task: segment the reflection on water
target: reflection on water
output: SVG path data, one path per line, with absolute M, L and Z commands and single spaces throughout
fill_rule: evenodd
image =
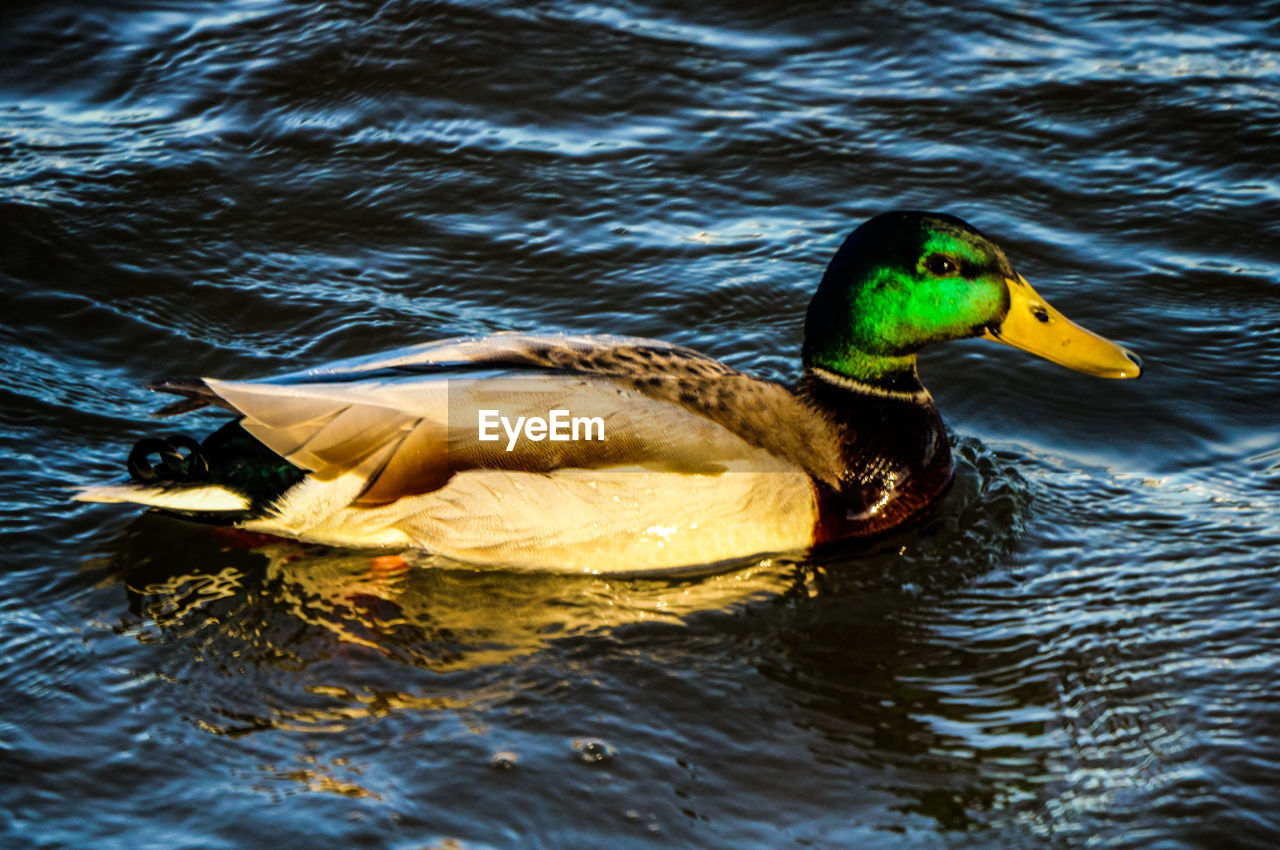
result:
M 373 653 L 438 672 L 509 663 L 555 639 L 589 635 L 628 623 L 679 623 L 685 614 L 769 596 L 787 587 L 795 568 L 789 561 L 764 560 L 749 567 L 696 580 L 616 580 L 480 569 L 440 562 L 422 553 L 381 554 L 342 550 L 232 532 L 211 532 L 154 514 L 134 524 L 115 561 L 126 565 L 122 577 L 143 640 L 154 625 L 156 640 L 192 639 L 206 629 L 225 647 L 201 646 L 204 652 L 268 663 L 276 660 L 304 666 L 338 652 Z M 215 544 L 212 548 L 182 562 L 158 564 L 137 549 L 172 552 L 176 533 L 189 549 Z M 316 654 L 299 656 L 303 646 Z

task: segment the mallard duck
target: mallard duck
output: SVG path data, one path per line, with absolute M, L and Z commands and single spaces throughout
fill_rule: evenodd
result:
M 1142 373 L 1139 360 L 1127 350 L 1072 323 L 1045 302 L 1012 267 L 1001 248 L 961 219 L 941 213 L 897 211 L 875 216 L 853 231 L 832 259 L 806 313 L 802 377 L 794 388 L 745 374 L 695 351 L 656 340 L 615 336 L 501 334 L 444 340 L 255 381 L 172 378 L 151 387 L 185 397 L 159 412 L 172 415 L 213 404 L 237 417 L 201 441 L 182 436 L 140 440 L 129 455 L 127 482 L 83 489 L 80 500 L 136 503 L 242 529 L 338 546 L 418 549 L 463 562 L 563 571 L 630 572 L 708 565 L 884 534 L 922 519 L 947 490 L 954 469 L 941 415 L 917 374 L 917 351 L 932 343 L 975 336 L 1002 342 L 1094 376 L 1129 379 Z

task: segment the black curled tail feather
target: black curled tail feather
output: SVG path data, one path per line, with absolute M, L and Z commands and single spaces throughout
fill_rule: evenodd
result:
M 127 469 L 132 480 L 143 483 L 196 483 L 209 480 L 209 463 L 199 443 L 186 435 L 174 435 L 163 438 L 145 438 L 136 442 L 127 459 Z

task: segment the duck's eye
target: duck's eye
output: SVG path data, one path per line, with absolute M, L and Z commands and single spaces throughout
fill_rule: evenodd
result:
M 925 260 L 925 266 L 929 272 L 936 276 L 946 276 L 954 274 L 958 271 L 958 266 L 955 261 L 943 254 L 935 253 L 928 256 Z

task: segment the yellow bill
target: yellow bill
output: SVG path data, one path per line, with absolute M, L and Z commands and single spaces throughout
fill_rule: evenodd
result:
M 1075 324 L 1051 306 L 1035 292 L 1020 274 L 1014 279 L 1006 279 L 1010 298 L 1009 310 L 1002 321 L 985 329 L 983 337 L 1022 349 L 1069 368 L 1098 377 L 1117 378 L 1137 378 L 1142 371 L 1140 359 L 1128 350 Z

